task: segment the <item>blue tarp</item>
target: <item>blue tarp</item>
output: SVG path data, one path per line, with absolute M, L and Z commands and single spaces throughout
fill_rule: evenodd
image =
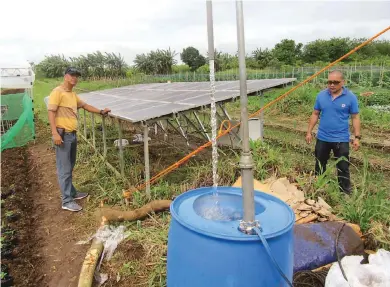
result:
M 294 226 L 294 272 L 306 270 L 312 270 L 330 263 L 337 261 L 336 248 L 335 249 L 336 238 L 343 223 L 339 222 L 322 222 L 320 223 L 298 224 Z M 339 239 L 338 246 L 338 251 L 341 258 L 346 255 L 362 255 L 364 252 L 363 242 L 350 226 L 345 225 L 342 230 Z

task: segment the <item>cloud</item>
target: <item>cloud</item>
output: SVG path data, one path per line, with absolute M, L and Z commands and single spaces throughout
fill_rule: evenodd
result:
M 131 65 L 135 55 L 159 48 L 165 49 L 169 47 L 177 52 L 190 45 L 197 47 L 205 55 L 207 48 L 206 2 L 202 0 L 151 0 L 135 1 L 69 0 L 65 2 L 42 0 L 31 1 L 27 0 L 3 1 L 0 22 L 0 58 L 23 59 L 38 62 L 47 54 L 63 54 L 67 56 L 73 56 L 98 50 L 109 52 L 120 52 Z M 320 38 L 343 37 L 370 37 L 390 24 L 390 1 L 339 2 L 341 1 L 330 1 L 244 1 L 246 51 L 249 52 L 257 47 L 271 47 L 282 39 L 287 38 L 304 43 Z M 237 50 L 236 19 L 235 1 L 223 1 L 213 0 L 215 47 L 219 50 L 233 53 Z M 390 32 L 380 38 L 390 40 Z

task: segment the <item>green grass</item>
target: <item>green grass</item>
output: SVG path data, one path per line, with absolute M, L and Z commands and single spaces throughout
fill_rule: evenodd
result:
M 388 229 L 390 221 L 390 174 L 369 166 L 369 161 L 373 159 L 388 161 L 390 156 L 380 151 L 364 147 L 359 155 L 360 163 L 351 167 L 351 176 L 355 190 L 350 198 L 345 199 L 338 191 L 335 162 L 330 162 L 326 173 L 316 179 L 311 174 L 314 167 L 313 146 L 304 146 L 304 139 L 293 132 L 284 131 L 266 128 L 267 142 L 250 142 L 255 165 L 254 173 L 255 179 L 262 180 L 274 175 L 296 181 L 309 197 L 314 198 L 321 196 L 333 207 L 337 215 L 347 220 L 360 225 L 364 233 L 373 233 L 380 247 L 390 248 L 390 242 Z M 109 273 L 110 279 L 106 286 L 127 286 L 131 283 L 138 286 L 165 286 L 166 277 L 165 273 L 167 242 L 170 214 L 165 212 L 140 221 L 125 223 L 131 235 L 126 241 L 120 245 L 112 260 L 103 264 L 103 271 Z M 123 190 L 142 181 L 144 169 L 142 146 L 125 149 L 126 180 L 116 176 L 84 141 L 80 139 L 78 148 L 77 163 L 74 173 L 74 183 L 82 191 L 88 191 L 92 195 L 86 209 L 88 213 L 80 224 L 87 230 L 91 230 L 93 212 L 102 200 L 108 205 L 124 208 L 122 194 Z M 139 208 L 151 199 L 170 199 L 188 189 L 212 185 L 211 158 L 210 150 L 206 150 L 183 166 L 166 176 L 151 187 L 151 198 L 147 197 L 144 191 L 135 192 L 130 208 Z M 317 93 L 321 88 L 314 85 L 307 85 L 268 111 L 266 117 L 287 118 L 298 126 L 309 117 Z M 238 165 L 240 153 L 223 147 L 220 151 L 219 169 L 220 185 L 232 185 L 241 173 Z M 151 147 L 151 174 L 155 174 L 184 156 L 186 153 L 177 149 L 185 145 L 175 147 L 164 145 Z M 61 81 L 57 80 L 40 80 L 35 83 L 36 114 L 40 122 L 47 122 L 47 114 L 42 100 Z M 372 112 L 366 103 L 361 105 L 363 124 L 370 128 L 386 131 L 387 116 L 368 114 Z M 107 136 L 109 140 L 108 159 L 119 171 L 118 153 L 112 142 L 117 138 L 117 127 L 114 120 L 108 126 Z M 128 82 L 108 81 L 81 82 L 79 87 L 89 90 L 111 88 Z M 132 242 L 139 244 L 143 255 L 135 259 L 123 249 Z M 266 104 L 290 88 L 272 90 L 264 94 Z M 249 110 L 254 113 L 260 105 L 257 97 L 249 97 Z M 228 108 L 233 117 L 239 116 L 239 102 L 233 102 Z M 103 150 L 100 131 L 96 131 L 96 145 L 99 152 Z M 357 87 L 354 91 L 358 94 L 366 89 Z M 45 125 L 39 125 L 39 129 L 46 129 Z M 376 89 L 377 93 L 384 90 Z M 127 138 L 131 135 L 125 132 Z M 92 131 L 88 128 L 89 136 Z M 115 278 L 120 278 L 118 283 Z

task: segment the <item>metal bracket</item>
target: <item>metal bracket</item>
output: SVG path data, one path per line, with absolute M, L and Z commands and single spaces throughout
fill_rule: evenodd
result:
M 250 235 L 254 235 L 256 234 L 254 230 L 255 227 L 261 228 L 260 225 L 259 221 L 257 220 L 250 222 L 246 222 L 242 220 L 241 220 L 237 229 L 243 233 Z

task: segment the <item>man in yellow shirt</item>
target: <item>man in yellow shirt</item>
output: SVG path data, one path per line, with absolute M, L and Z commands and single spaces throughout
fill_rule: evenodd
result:
M 56 146 L 56 160 L 58 179 L 62 195 L 62 209 L 73 211 L 79 211 L 83 209 L 75 201 L 75 199 L 81 199 L 87 197 L 88 193 L 78 192 L 72 183 L 72 173 L 76 160 L 77 138 L 76 134 L 78 122 L 77 109 L 82 108 L 92 113 L 107 115 L 111 110 L 107 108 L 100 110 L 83 102 L 73 90 L 76 85 L 81 74 L 76 68 L 69 67 L 65 72 L 64 82 L 53 90 L 49 96 L 48 109 L 49 120 L 52 133 L 53 141 Z

